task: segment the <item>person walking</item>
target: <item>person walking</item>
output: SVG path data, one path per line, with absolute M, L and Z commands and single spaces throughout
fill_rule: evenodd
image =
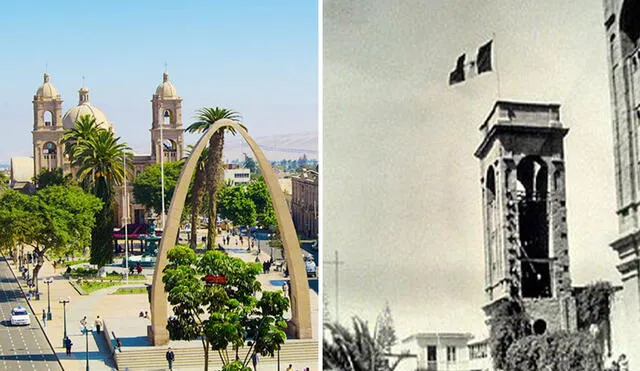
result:
M 253 370 L 256 371 L 257 371 L 257 366 L 259 359 L 258 353 L 256 352 L 254 352 L 251 357 L 252 364 L 253 366 Z
M 66 354 L 70 356 L 71 354 L 71 349 L 73 344 L 70 338 L 68 337 L 66 337 L 64 341 L 65 348 L 66 350 Z
M 289 364 L 287 368 L 286 367 L 286 371 L 292 371 L 293 367 L 292 368 L 292 364 Z
M 87 318 L 85 315 L 81 321 L 80 319 L 80 323 L 83 328 L 86 328 L 87 324 Z
M 44 308 L 42 311 L 42 319 L 43 327 L 46 327 L 46 313 Z
M 102 325 L 102 319 L 101 321 L 99 314 L 96 318 L 95 322 L 94 322 L 97 334 L 100 334 L 101 327 Z
M 172 366 L 175 359 L 175 355 L 171 348 L 172 347 L 169 347 L 167 352 L 166 353 L 166 359 L 168 363 L 169 367 L 169 370 L 173 370 Z

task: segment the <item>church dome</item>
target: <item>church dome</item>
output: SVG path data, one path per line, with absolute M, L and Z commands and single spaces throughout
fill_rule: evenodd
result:
M 163 81 L 157 88 L 155 93 L 158 97 L 167 98 L 178 98 L 177 90 L 174 86 L 168 79 L 168 73 L 164 71 L 163 76 Z
M 64 129 L 69 129 L 75 127 L 74 123 L 82 116 L 87 114 L 94 116 L 99 127 L 108 130 L 113 130 L 111 123 L 108 120 L 105 114 L 99 109 L 93 106 L 89 101 L 89 90 L 83 87 L 79 91 L 79 101 L 78 105 L 70 109 L 63 117 L 63 125 Z
M 36 97 L 41 98 L 51 99 L 58 98 L 58 94 L 57 90 L 54 85 L 50 81 L 50 76 L 48 73 L 44 73 L 44 81 L 42 85 L 40 85 L 36 93 Z

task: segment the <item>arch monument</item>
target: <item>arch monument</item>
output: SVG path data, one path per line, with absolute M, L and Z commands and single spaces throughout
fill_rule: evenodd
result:
M 262 173 L 271 198 L 278 223 L 286 257 L 286 261 L 290 276 L 291 286 L 291 305 L 293 332 L 298 338 L 312 338 L 312 331 L 309 289 L 306 272 L 293 222 L 275 174 L 269 162 L 257 144 L 240 124 L 228 119 L 222 119 L 215 122 L 200 139 L 184 165 L 176 185 L 169 209 L 155 267 L 151 291 L 151 324 L 148 328 L 148 336 L 153 345 L 166 345 L 169 340 L 169 334 L 167 329 L 168 315 L 168 296 L 164 289 L 163 276 L 163 270 L 167 264 L 167 253 L 177 239 L 180 220 L 190 183 L 197 165 L 197 161 L 213 133 L 222 128 L 231 128 L 238 132 L 248 144 L 256 158 Z

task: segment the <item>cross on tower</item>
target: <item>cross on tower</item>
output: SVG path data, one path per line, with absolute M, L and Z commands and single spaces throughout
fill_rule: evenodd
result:
M 336 249 L 335 254 L 335 260 L 331 261 L 331 260 L 327 261 L 326 259 L 323 264 L 334 264 L 335 266 L 335 289 L 336 297 L 335 301 L 336 311 L 336 322 L 339 322 L 339 269 L 340 265 L 344 264 L 344 261 L 340 261 L 338 256 L 338 252 Z
M 164 65 L 165 67 L 165 71 L 164 71 L 166 74 L 168 65 L 165 61 Z

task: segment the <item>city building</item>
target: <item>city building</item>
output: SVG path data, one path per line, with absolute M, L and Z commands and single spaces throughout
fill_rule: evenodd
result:
M 492 359 L 490 355 L 489 343 L 488 339 L 484 339 L 480 340 L 472 340 L 467 343 L 468 352 L 469 356 L 469 371 L 489 371 L 493 370 Z
M 12 189 L 28 192 L 35 190 L 32 183 L 34 162 L 32 158 L 26 157 L 15 157 L 10 159 L 10 176 L 9 185 Z
M 33 155 L 30 178 L 36 175 L 43 169 L 61 168 L 65 174 L 73 172 L 68 157 L 64 155 L 65 144 L 62 140 L 65 130 L 73 128 L 76 121 L 83 115 L 90 115 L 95 117 L 98 127 L 115 132 L 115 129 L 103 111 L 92 104 L 89 97 L 89 89 L 85 87 L 80 88 L 78 104 L 63 114 L 62 99 L 52 82 L 49 74 L 45 72 L 43 83 L 38 88 L 33 98 L 34 123 L 32 132 L 33 144 Z M 162 81 L 157 87 L 151 99 L 152 112 L 150 133 L 151 149 L 150 154 L 133 154 L 134 177 L 141 173 L 146 166 L 161 162 L 160 153 L 163 153 L 164 162 L 177 161 L 183 157 L 182 97 L 180 98 L 174 85 L 169 81 L 168 73 L 164 72 Z M 132 192 L 132 179 L 128 179 L 129 215 L 132 222 L 139 223 L 145 219 L 145 210 L 143 206 L 135 203 Z M 117 213 L 114 217 L 118 223 L 122 222 L 124 215 L 122 205 L 124 199 L 120 188 L 116 197 L 118 204 Z M 21 160 L 16 159 L 16 164 L 20 166 L 20 174 L 26 168 Z
M 242 184 L 249 184 L 250 180 L 250 169 L 248 168 L 241 167 L 235 164 L 229 164 L 224 168 L 223 175 L 224 179 L 224 183 L 229 185 L 234 186 Z
M 291 211 L 294 224 L 297 232 L 302 238 L 311 239 L 318 239 L 318 172 L 303 168 L 302 174 L 291 178 L 292 199 L 291 204 Z
M 615 306 L 612 317 L 613 349 L 619 354 L 625 354 L 629 361 L 630 369 L 638 369 L 640 364 L 640 222 L 640 156 L 638 152 L 638 140 L 640 121 L 640 0 L 604 0 L 604 24 L 608 46 L 608 66 L 614 146 L 614 158 L 616 193 L 616 214 L 618 221 L 618 237 L 610 244 L 620 260 L 617 266 L 622 282 L 623 291 L 616 293 Z
M 400 346 L 406 350 L 411 354 L 417 356 L 415 370 L 422 371 L 438 371 L 442 370 L 453 371 L 469 371 L 469 349 L 467 346 L 468 341 L 472 339 L 473 335 L 466 333 L 418 333 L 408 337 L 402 341 Z M 411 362 L 409 359 L 402 362 Z

